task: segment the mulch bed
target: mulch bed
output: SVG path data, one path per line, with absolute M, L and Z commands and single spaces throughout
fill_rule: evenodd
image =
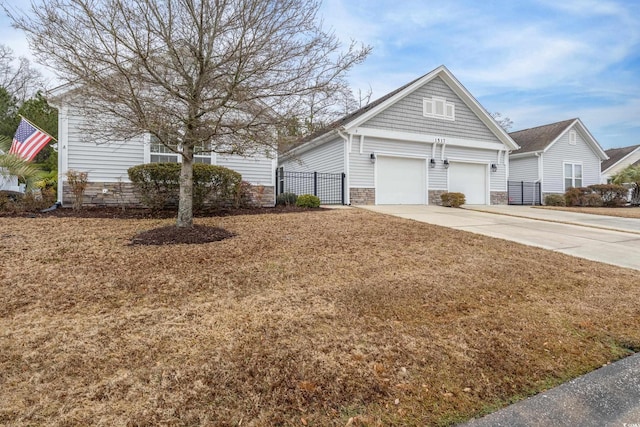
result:
M 171 225 L 142 232 L 135 236 L 131 241 L 131 245 L 157 245 L 180 244 L 200 244 L 220 241 L 234 236 L 234 234 L 224 229 L 217 227 L 210 227 L 202 225 L 194 225 L 190 228 L 179 228 L 174 225 Z

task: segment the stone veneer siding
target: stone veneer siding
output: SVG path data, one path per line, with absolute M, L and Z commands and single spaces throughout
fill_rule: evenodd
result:
M 130 207 L 143 207 L 140 202 L 135 192 L 133 185 L 129 182 L 92 182 L 88 184 L 84 194 L 83 202 L 83 206 L 109 207 L 114 206 L 119 207 L 123 206 Z M 256 206 L 271 207 L 275 205 L 275 187 L 271 186 L 251 186 L 251 203 Z M 64 206 L 72 206 L 73 202 L 73 195 L 70 186 L 64 181 L 62 201 Z M 107 192 L 103 192 L 106 188 Z
M 428 199 L 429 205 L 437 205 L 441 206 L 442 202 L 441 195 L 447 192 L 446 190 L 429 190 L 428 193 Z
M 350 203 L 353 205 L 375 205 L 375 188 L 350 188 Z
M 508 192 L 492 191 L 490 194 L 490 204 L 493 205 L 507 205 L 508 203 Z

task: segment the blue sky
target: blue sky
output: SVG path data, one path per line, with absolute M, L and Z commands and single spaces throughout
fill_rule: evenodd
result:
M 333 28 L 337 36 L 347 44 L 353 39 L 372 46 L 373 51 L 367 60 L 353 69 L 349 79 L 354 90 L 372 90 L 374 100 L 444 63 L 489 112 L 499 111 L 514 122 L 513 131 L 579 116 L 604 149 L 640 144 L 640 0 L 503 0 L 323 0 L 321 10 L 325 26 Z M 0 43 L 10 46 L 17 54 L 30 57 L 26 40 L 21 33 L 11 28 L 3 13 L 0 19 Z M 11 7 L 23 8 L 27 3 L 23 0 L 3 0 Z

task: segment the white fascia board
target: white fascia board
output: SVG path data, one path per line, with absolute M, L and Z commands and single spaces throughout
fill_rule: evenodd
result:
M 499 140 L 511 150 L 516 150 L 521 148 L 496 121 L 491 116 L 487 111 L 455 77 L 444 65 L 440 76 L 458 96 L 492 132 Z
M 640 160 L 640 146 L 639 146 L 615 163 L 613 164 L 608 168 L 602 171 L 601 174 L 606 174 L 615 169 L 622 163 L 627 160 L 631 158 L 633 158 L 632 159 L 629 164 L 635 163 L 635 161 Z
M 324 143 L 328 142 L 334 139 L 339 136 L 338 129 L 334 129 L 320 136 L 297 147 L 295 147 L 280 155 L 278 157 L 279 162 L 284 161 L 301 154 Z
M 389 99 L 345 125 L 346 128 L 354 128 L 359 126 L 385 109 L 419 88 L 436 77 L 441 77 L 447 84 L 458 96 L 492 132 L 501 142 L 511 150 L 516 150 L 520 148 L 504 129 L 501 128 L 490 115 L 466 89 L 443 64 Z
M 441 140 L 441 136 L 425 134 L 420 134 L 398 131 L 393 131 L 378 129 L 360 127 L 346 131 L 356 135 L 362 135 L 366 137 L 371 137 L 385 139 L 427 143 L 432 144 L 436 143 L 437 138 Z M 445 137 L 446 145 L 495 150 L 504 150 L 505 148 L 503 144 L 495 142 L 470 140 L 461 138 Z
M 346 124 L 345 127 L 354 128 L 364 123 L 381 112 L 389 106 L 395 103 L 411 93 L 434 78 L 446 68 L 442 65 L 435 69 L 404 89 L 375 107 Z
M 572 123 L 555 139 L 542 151 L 546 152 L 572 128 L 577 125 L 584 135 L 586 135 L 586 142 L 600 159 L 602 161 L 609 159 L 608 155 L 604 151 L 600 145 L 584 125 L 579 118 Z
M 515 159 L 529 157 L 536 156 L 543 152 L 544 151 L 530 151 L 532 152 L 518 153 L 510 153 L 509 156 L 510 158 Z

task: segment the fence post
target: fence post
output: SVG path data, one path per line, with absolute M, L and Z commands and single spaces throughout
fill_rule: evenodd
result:
M 524 181 L 521 181 L 521 205 L 524 205 Z
M 317 185 L 318 183 L 317 172 L 314 171 L 314 190 L 313 195 L 316 196 L 317 196 Z
M 341 201 L 342 205 L 345 205 L 345 182 L 346 174 L 343 172 L 341 175 Z

